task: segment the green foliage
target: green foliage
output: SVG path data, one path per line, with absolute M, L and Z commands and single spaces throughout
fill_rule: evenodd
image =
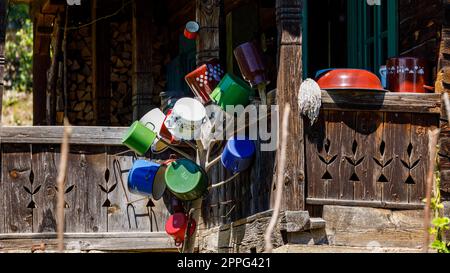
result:
M 434 189 L 435 196 L 431 198 L 431 209 L 434 213 L 434 217 L 432 221 L 432 226 L 429 230 L 430 234 L 435 236 L 435 239 L 431 246 L 434 249 L 439 253 L 450 253 L 450 243 L 443 241 L 445 231 L 449 229 L 450 221 L 449 217 L 443 217 L 441 212 L 444 207 L 442 203 L 441 204 L 440 187 L 441 178 L 440 175 L 439 157 L 437 154 L 436 159 L 436 167 L 434 175 L 436 183 L 435 184 L 435 191 Z M 437 149 L 439 150 L 439 146 Z
M 5 52 L 6 61 L 5 86 L 9 89 L 20 91 L 32 91 L 32 68 L 33 46 L 33 28 L 32 23 L 28 15 L 28 9 L 26 5 L 25 8 L 20 7 L 24 5 L 11 5 L 8 15 L 8 28 L 6 37 Z

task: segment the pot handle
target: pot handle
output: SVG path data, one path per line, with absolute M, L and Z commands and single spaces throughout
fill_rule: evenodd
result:
M 152 131 L 155 131 L 156 127 L 152 122 L 146 122 L 145 126 L 149 125 L 148 124 L 152 125 L 153 128 Z

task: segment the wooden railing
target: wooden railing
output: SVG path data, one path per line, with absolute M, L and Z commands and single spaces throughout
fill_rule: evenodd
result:
M 307 205 L 322 205 L 326 204 L 411 209 L 422 208 L 425 195 L 425 182 L 429 163 L 428 146 L 428 130 L 439 127 L 441 99 L 439 94 L 384 93 L 363 91 L 323 92 L 323 106 L 319 121 L 313 126 L 306 125 L 305 131 L 307 186 Z
M 65 194 L 65 230 L 69 235 L 68 245 L 73 241 L 84 241 L 85 245 L 74 247 L 78 250 L 107 249 L 113 250 L 126 249 L 132 245 L 122 243 L 126 241 L 137 243 L 131 248 L 148 249 L 174 249 L 172 241 L 164 232 L 165 222 L 169 215 L 167 198 L 153 203 L 145 198 L 129 193 L 126 185 L 128 172 L 136 155 L 121 145 L 121 137 L 127 128 L 91 127 L 74 127 L 71 142 L 66 183 Z M 57 168 L 60 156 L 60 145 L 63 131 L 63 127 L 0 127 L 0 143 L 1 147 L 0 162 L 0 249 L 11 247 L 12 242 L 16 242 L 18 248 L 24 248 L 24 241 L 39 241 L 43 233 L 47 234 L 47 244 L 54 245 L 53 235 L 56 230 L 56 194 L 58 190 L 56 186 Z M 95 234 L 103 238 L 111 239 L 106 246 L 99 241 Z

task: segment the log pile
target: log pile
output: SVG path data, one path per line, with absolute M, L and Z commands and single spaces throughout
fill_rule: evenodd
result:
M 117 22 L 111 23 L 111 40 L 111 99 L 111 126 L 125 126 L 130 124 L 132 120 L 132 82 L 132 27 L 131 20 L 119 23 Z
M 80 125 L 95 125 L 95 117 L 93 103 L 93 99 L 92 84 L 93 80 L 92 75 L 92 40 L 90 27 L 86 27 L 72 32 L 68 35 L 68 57 L 67 61 L 68 81 L 68 116 L 71 124 Z
M 160 105 L 161 102 L 159 94 L 164 91 L 167 83 L 165 68 L 170 61 L 169 46 L 168 42 L 169 38 L 168 30 L 166 26 L 158 25 L 154 24 L 152 32 L 153 40 L 152 47 L 152 64 L 153 62 L 152 72 L 154 83 L 154 87 L 152 92 L 153 96 L 153 105 Z

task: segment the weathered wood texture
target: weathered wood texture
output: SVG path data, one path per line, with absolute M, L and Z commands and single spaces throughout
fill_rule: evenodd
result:
M 357 91 L 344 90 L 340 91 L 322 91 L 322 104 L 325 109 L 332 110 L 341 110 L 339 111 L 350 110 L 377 111 L 390 112 L 404 112 L 421 113 L 440 114 L 442 102 L 441 101 L 441 95 L 432 93 L 423 94 L 413 93 L 403 93 L 368 91 Z
M 223 7 L 223 0 L 196 0 L 196 19 L 200 26 L 199 34 L 199 38 L 197 44 L 197 64 L 199 65 L 204 63 L 212 58 L 219 58 L 220 52 L 220 44 L 219 29 L 220 23 L 221 7 Z
M 168 214 L 164 200 L 155 201 L 153 206 L 146 199 L 127 205 L 131 202 L 143 198 L 129 192 L 127 185 L 127 176 L 135 156 L 124 148 L 101 145 L 95 146 L 71 146 L 68 165 L 68 171 L 65 190 L 56 188 L 57 165 L 60 159 L 59 145 L 47 144 L 12 144 L 3 142 L 1 148 L 1 168 L 0 198 L 1 202 L 0 221 L 0 234 L 7 233 L 29 233 L 56 232 L 56 191 L 64 190 L 66 203 L 65 216 L 65 224 L 66 232 L 79 233 L 118 232 L 152 232 L 163 231 Z M 121 155 L 115 155 L 122 152 L 127 152 Z
M 445 15 L 442 31 L 442 37 L 439 56 L 438 67 L 438 74 L 436 84 L 436 91 L 441 93 L 450 92 L 450 2 L 446 1 L 444 8 L 445 8 L 444 16 Z M 440 145 L 441 149 L 440 153 L 441 171 L 441 188 L 442 198 L 447 201 L 450 200 L 450 128 L 447 115 L 446 114 L 447 108 L 442 107 L 441 133 L 440 140 Z
M 304 210 L 305 177 L 304 168 L 304 156 L 303 123 L 301 120 L 297 100 L 298 91 L 302 80 L 302 19 L 301 17 L 303 5 L 303 0 L 276 0 L 276 15 L 279 37 L 279 57 L 277 87 L 277 99 L 280 111 L 280 120 L 286 104 L 289 104 L 291 108 L 291 114 L 289 120 L 288 146 L 291 153 L 287 164 L 284 176 L 284 187 L 281 189 L 273 189 L 272 196 L 276 196 L 275 191 L 280 190 L 284 191 L 282 205 L 282 209 L 293 210 Z M 276 160 L 279 161 L 279 153 Z
M 110 252 L 125 251 L 148 252 L 158 252 L 165 251 L 176 252 L 177 250 L 172 239 L 168 237 L 164 232 L 100 232 L 96 233 L 65 233 L 65 250 L 68 252 Z M 45 232 L 44 233 L 0 234 L 0 252 L 57 252 L 57 241 L 55 233 Z
M 307 182 L 308 188 L 307 203 L 314 205 L 323 204 L 414 209 L 423 207 L 422 200 L 425 194 L 425 188 L 426 174 L 429 162 L 428 155 L 428 130 L 436 128 L 439 124 L 439 114 L 379 112 L 359 111 L 343 111 L 329 110 L 325 107 L 322 111 L 320 121 L 313 126 L 305 123 L 306 128 L 305 132 L 307 167 Z
M 63 126 L 34 126 L 32 127 L 24 126 L 18 127 L 2 127 L 0 134 L 0 143 L 10 143 L 33 144 L 61 144 L 63 133 Z M 121 140 L 122 136 L 124 135 L 128 128 L 124 127 L 91 127 L 77 126 L 74 127 L 70 141 L 71 144 L 98 145 L 122 145 Z

